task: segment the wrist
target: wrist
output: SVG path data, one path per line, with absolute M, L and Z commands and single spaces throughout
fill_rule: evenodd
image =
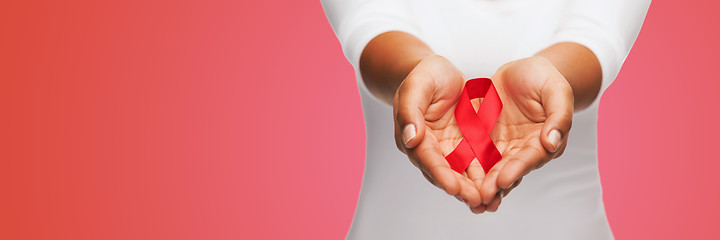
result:
M 407 76 L 424 57 L 433 54 L 432 50 L 421 40 L 410 34 L 398 31 L 392 31 L 381 34 L 377 36 L 367 44 L 361 55 L 359 65 L 359 69 L 365 84 L 373 95 L 390 104 L 394 94 L 398 87 Z
M 407 79 L 411 78 L 411 75 L 426 74 L 424 72 L 428 71 L 427 67 L 430 66 L 434 67 L 436 65 L 432 62 L 444 61 L 448 61 L 442 56 L 431 52 L 423 55 L 417 55 L 411 58 L 408 58 L 405 62 L 403 60 L 404 68 L 409 69 L 403 73 L 404 77 L 399 83 L 394 92 L 396 96 L 398 91 L 399 86 L 403 84 Z M 417 69 L 421 63 L 425 63 L 421 69 Z
M 566 80 L 571 86 L 574 97 L 575 110 L 580 110 L 589 106 L 596 98 L 601 87 L 602 77 L 601 67 L 598 60 L 592 51 L 586 47 L 580 44 L 572 42 L 561 42 L 553 45 L 539 52 L 536 56 L 543 58 L 550 62 L 555 68 Z
M 400 81 L 401 84 L 419 64 L 424 61 L 428 61 L 431 59 L 438 57 L 443 57 L 432 52 L 426 52 L 424 53 L 418 53 L 410 55 L 402 61 L 395 61 L 392 67 L 395 69 L 402 69 L 402 78 Z

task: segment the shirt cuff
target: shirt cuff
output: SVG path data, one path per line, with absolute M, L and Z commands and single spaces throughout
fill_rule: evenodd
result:
M 369 21 L 354 27 L 352 32 L 349 32 L 347 36 L 343 37 L 344 41 L 342 44 L 344 53 L 349 62 L 352 64 L 356 71 L 359 71 L 359 60 L 364 49 L 369 42 L 377 36 L 383 33 L 393 31 L 401 31 L 418 37 L 418 33 L 412 25 L 400 23 L 394 20 L 392 21 L 374 20 L 376 21 Z

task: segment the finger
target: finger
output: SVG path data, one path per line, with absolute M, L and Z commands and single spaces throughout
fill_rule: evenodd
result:
M 415 79 L 424 77 L 423 75 L 415 74 L 411 74 L 401 84 L 396 92 L 394 108 L 395 108 L 395 118 L 398 128 L 396 131 L 401 133 L 403 144 L 408 148 L 413 148 L 417 146 L 424 137 L 425 130 L 424 115 L 430 104 L 434 93 L 434 87 L 431 81 L 426 81 Z
M 493 166 L 485 176 L 479 189 L 481 197 L 483 201 L 483 204 L 490 204 L 493 200 L 499 189 L 496 182 L 499 174 L 501 170 L 507 162 L 506 158 L 501 160 Z
M 482 205 L 482 201 L 478 190 L 474 183 L 468 178 L 456 173 L 461 186 L 461 190 L 459 194 L 458 194 L 461 198 L 467 205 L 468 207 L 473 208 Z
M 456 175 L 457 179 L 460 183 L 460 191 L 454 196 L 458 201 L 462 202 L 472 209 L 473 208 L 483 205 L 479 197 L 479 193 L 477 193 L 477 189 L 475 188 L 473 183 L 466 177 L 458 174 Z
M 501 205 L 502 198 L 500 195 L 500 193 L 498 193 L 486 207 L 486 211 L 491 212 L 495 212 L 498 210 L 500 203 Z
M 402 153 L 407 154 L 407 149 L 404 143 L 401 129 L 397 123 L 397 121 L 395 121 L 394 126 L 395 131 L 394 136 L 397 149 L 402 152 Z
M 533 170 L 537 168 L 540 164 L 549 159 L 549 156 L 545 150 L 538 144 L 529 143 L 521 148 L 518 152 L 512 155 L 507 162 L 499 172 L 497 176 L 497 185 L 499 188 L 506 189 L 510 188 L 513 183 Z
M 516 153 L 522 149 L 519 147 L 512 147 L 506 149 L 502 154 L 502 159 L 492 167 L 490 171 L 485 175 L 481 189 L 480 187 L 481 196 L 483 199 L 485 204 L 489 204 L 492 200 L 493 196 L 499 191 L 497 184 L 497 179 L 498 173 L 500 173 L 502 169 L 511 157 Z
M 555 152 L 552 158 L 555 159 L 561 157 L 564 153 L 565 150 L 567 146 L 567 141 L 564 141 L 559 150 Z
M 424 171 L 420 171 L 426 180 L 437 187 L 442 189 L 442 187 L 431 177 L 426 173 Z
M 503 198 L 509 195 L 510 192 L 514 189 L 521 183 L 523 178 L 521 177 L 512 184 L 509 188 L 502 191 L 502 195 L 501 195 Z
M 487 206 L 483 204 L 480 205 L 476 207 L 472 207 L 470 208 L 472 213 L 476 214 L 480 214 L 485 212 Z
M 537 167 L 538 168 L 542 168 L 545 164 L 549 162 L 549 160 L 555 159 L 561 157 L 563 154 L 567 146 L 567 141 L 564 141 L 561 145 L 559 151 L 558 149 L 555 153 L 551 153 L 551 158 L 549 158 L 545 161 L 541 162 Z
M 556 81 L 555 84 L 544 87 L 541 94 L 543 108 L 547 115 L 541 133 L 541 140 L 542 144 L 546 150 L 553 153 L 560 149 L 561 144 L 567 140 L 567 134 L 569 133 L 572 123 L 572 118 L 574 106 L 574 100 L 571 89 L 566 80 L 562 79 L 562 81 Z
M 425 177 L 436 186 L 442 189 L 448 194 L 453 196 L 457 196 L 470 207 L 478 206 L 482 203 L 478 190 L 470 179 L 452 170 L 442 154 L 436 141 L 430 133 L 424 135 L 426 139 L 422 140 L 420 144 L 416 148 L 407 150 L 408 156 L 414 164 L 419 167 Z
M 484 171 L 482 166 L 477 159 L 473 159 L 469 165 L 465 172 L 470 180 L 472 180 L 476 187 L 476 188 L 480 189 L 483 180 L 485 175 Z
M 451 169 L 437 145 L 432 143 L 437 141 L 433 139 L 432 134 L 425 134 L 425 138 L 416 148 L 408 150 L 409 156 L 417 160 L 421 170 L 425 172 L 430 178 L 435 180 L 436 185 L 445 190 L 447 194 L 457 196 L 470 207 L 476 207 L 482 203 L 478 189 L 469 178 Z
M 436 143 L 432 144 L 432 139 L 424 141 L 414 149 L 408 149 L 407 154 L 410 159 L 423 173 L 430 182 L 442 189 L 449 195 L 456 195 L 461 192 L 460 184 L 461 184 L 456 175 L 463 177 L 450 168 L 449 164 L 445 160 Z M 430 138 L 429 134 L 426 134 L 426 138 Z
M 468 169 L 458 176 L 461 186 L 461 190 L 456 197 L 461 201 L 468 205 L 471 209 L 483 205 L 479 194 L 478 187 L 478 183 L 482 181 L 482 176 L 478 175 L 482 173 L 484 176 L 484 172 L 482 172 L 482 166 L 478 170 L 479 163 L 475 159 L 475 164 L 471 163 L 472 166 L 469 166 Z M 479 181 L 475 182 L 474 178 L 479 178 Z

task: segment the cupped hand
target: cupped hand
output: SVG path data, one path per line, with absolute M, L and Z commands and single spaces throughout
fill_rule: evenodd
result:
M 483 169 L 477 160 L 473 160 L 467 170 L 461 174 L 452 170 L 444 157 L 454 150 L 463 137 L 454 117 L 454 110 L 465 81 L 465 75 L 446 59 L 440 56 L 429 56 L 421 59 L 398 88 L 393 101 L 395 124 L 395 138 L 397 146 L 402 152 L 406 153 L 413 164 L 419 168 L 428 181 L 467 204 L 474 213 L 497 210 L 503 197 L 521 182 L 523 176 L 562 154 L 572 122 L 573 104 L 572 90 L 569 84 L 550 62 L 540 56 L 518 60 L 505 64 L 491 77 L 503 103 L 503 109 L 491 134 L 492 138 L 503 157 L 485 176 Z M 478 101 L 472 103 L 477 106 Z
M 421 170 L 426 179 L 436 186 L 465 203 L 476 213 L 483 212 L 485 207 L 482 202 L 479 190 L 485 174 L 477 160 L 473 160 L 468 169 L 461 174 L 451 169 L 444 156 L 452 152 L 462 139 L 462 134 L 454 118 L 454 111 L 465 81 L 464 74 L 445 58 L 437 55 L 431 55 L 421 59 L 400 85 L 395 93 L 393 104 L 395 127 L 395 138 L 398 149 L 406 154 L 412 163 Z
M 537 56 L 518 60 L 505 64 L 491 77 L 503 103 L 503 109 L 493 130 L 490 135 L 502 155 L 502 159 L 494 166 L 490 170 L 484 178 L 479 189 L 485 210 L 495 212 L 499 206 L 503 197 L 519 184 L 523 177 L 531 171 L 539 168 L 551 160 L 561 155 L 566 145 L 569 131 L 571 127 L 574 101 L 571 87 L 564 77 L 549 61 L 542 57 Z

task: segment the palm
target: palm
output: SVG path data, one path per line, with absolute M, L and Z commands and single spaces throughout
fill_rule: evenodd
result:
M 500 71 L 491 78 L 497 87 L 498 92 L 503 103 L 503 108 L 494 129 L 491 133 L 491 137 L 494 141 L 504 160 L 510 159 L 514 153 L 525 147 L 533 147 L 539 149 L 544 149 L 540 141 L 540 136 L 546 115 L 540 96 L 540 92 L 543 87 L 547 73 L 533 69 L 525 73 L 526 69 L 519 69 L 520 72 L 514 71 L 510 72 L 504 71 Z
M 436 119 L 430 118 L 426 118 L 426 125 L 429 132 L 432 133 L 430 137 L 437 143 L 437 147 L 439 151 L 446 155 L 453 151 L 454 147 L 464 138 L 457 124 L 453 113 L 456 105 L 452 105 L 444 111 L 440 110 L 437 112 L 428 112 L 428 115 L 435 115 L 440 117 Z
M 557 77 L 556 72 L 551 69 L 534 67 L 533 63 L 522 63 L 500 68 L 492 78 L 504 107 L 490 135 L 502 156 L 502 160 L 497 164 L 498 168 L 514 157 L 522 149 L 529 149 L 533 151 L 523 151 L 521 156 L 516 157 L 527 159 L 548 159 L 550 154 L 544 150 L 540 138 L 547 115 L 541 97 L 543 89 L 549 84 L 553 83 L 552 79 Z M 441 91 L 453 94 L 440 95 L 429 107 L 425 114 L 425 123 L 427 127 L 429 142 L 433 143 L 433 148 L 446 156 L 453 151 L 463 138 L 463 135 L 455 120 L 454 113 L 456 102 L 452 101 L 444 101 L 444 99 L 456 99 L 461 89 L 453 89 L 449 91 Z M 475 159 L 463 174 L 477 184 L 485 179 L 485 170 Z M 483 99 L 475 99 L 471 102 L 476 109 L 481 103 Z
M 460 88 L 447 91 L 440 91 L 448 94 L 436 95 L 432 103 L 428 108 L 424 115 L 424 121 L 426 128 L 425 139 L 419 148 L 436 152 L 435 156 L 446 156 L 452 152 L 455 148 L 463 139 L 463 135 L 455 119 L 454 111 L 456 107 L 458 97 L 462 89 Z M 484 180 L 485 173 L 478 161 L 474 159 L 465 171 L 461 173 L 463 175 L 456 175 L 461 182 L 465 182 L 466 186 L 472 186 L 471 189 L 479 188 Z M 475 100 L 472 105 L 479 106 L 479 101 Z M 449 165 L 443 158 L 442 165 Z M 430 180 L 429 176 L 425 175 L 428 180 Z
M 436 96 L 439 100 L 434 101 L 429 107 L 425 114 L 425 123 L 428 134 L 426 136 L 433 145 L 434 150 L 442 154 L 442 156 L 446 156 L 452 152 L 463 139 L 463 135 L 456 121 L 454 112 L 457 105 L 457 100 L 462 89 L 453 89 L 449 91 L 442 91 L 448 94 Z M 484 177 L 485 173 L 482 167 L 477 160 L 473 160 L 467 170 L 461 174 L 479 185 Z M 471 102 L 476 109 L 481 103 L 481 99 L 475 99 Z
M 503 109 L 491 134 L 493 141 L 505 160 L 520 149 L 526 146 L 542 148 L 539 138 L 542 128 L 545 114 L 539 102 L 532 98 L 532 93 L 518 86 L 528 86 L 526 79 L 504 78 L 494 77 L 493 81 L 498 85 L 497 89 L 503 103 Z M 428 110 L 425 115 L 425 121 L 431 142 L 436 143 L 435 148 L 445 156 L 452 152 L 463 139 L 463 135 L 456 122 L 454 112 L 456 104 L 451 105 L 444 102 L 435 102 Z M 482 99 L 476 99 L 471 102 L 476 109 L 481 103 Z M 470 173 L 478 178 L 484 175 L 484 171 Z
M 503 158 L 490 171 L 490 175 L 484 180 L 480 192 L 485 201 L 495 195 L 493 202 L 499 203 L 499 199 L 517 185 L 525 174 L 541 166 L 563 151 L 557 149 L 562 147 L 560 142 L 551 143 L 548 134 L 552 128 L 560 129 L 566 133 L 569 129 L 572 113 L 572 91 L 570 86 L 560 73 L 547 61 L 542 59 L 533 58 L 514 61 L 503 66 L 491 78 L 503 103 L 503 108 L 494 128 L 490 134 Z M 548 148 L 548 144 L 556 144 L 553 148 Z M 555 148 L 554 153 L 546 150 Z M 500 186 L 508 190 L 499 190 Z

